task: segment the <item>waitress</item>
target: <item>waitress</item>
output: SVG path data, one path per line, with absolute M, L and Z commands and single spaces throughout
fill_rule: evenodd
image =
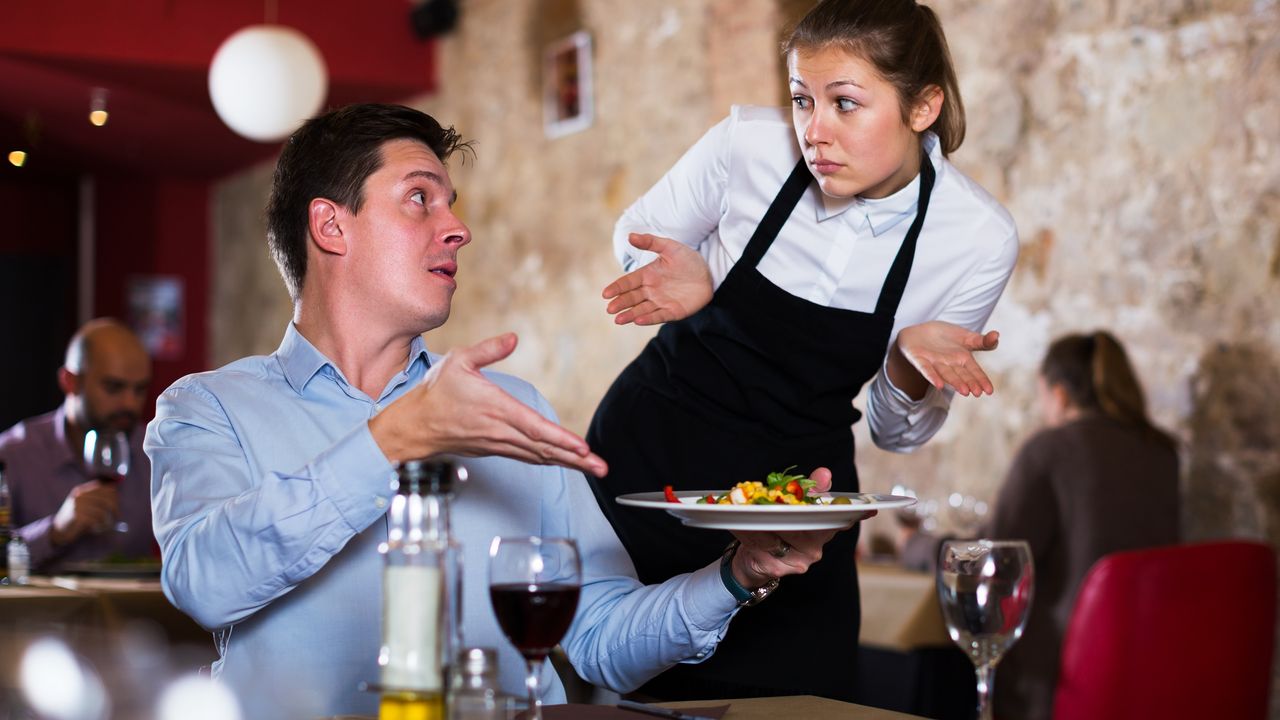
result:
M 866 404 L 872 439 L 882 449 L 910 453 L 943 425 L 952 394 L 989 395 L 994 389 L 973 353 L 996 348 L 997 332 L 981 333 L 1017 261 L 1018 242 L 1013 220 L 995 199 L 945 159 L 964 139 L 964 114 L 945 38 L 934 12 L 910 0 L 824 0 L 800 22 L 786 45 L 792 118 L 779 109 L 736 107 L 620 218 L 615 230 L 614 246 L 627 273 L 603 291 L 616 323 L 665 324 L 609 389 L 593 418 L 586 440 L 611 468 L 607 477 L 591 479 L 596 496 L 647 584 L 696 569 L 727 550 L 726 532 L 685 528 L 666 514 L 616 505 L 616 495 L 657 489 L 718 490 L 794 466 L 804 474 L 827 467 L 836 491 L 858 491 L 851 426 L 861 415 L 851 401 L 869 381 Z M 641 690 L 661 700 L 801 693 L 853 699 L 860 614 L 854 553 L 857 531 L 838 534 L 806 576 L 785 578 L 768 599 L 741 612 L 715 653 L 701 663 L 675 666 Z M 780 536 L 776 555 L 789 548 Z

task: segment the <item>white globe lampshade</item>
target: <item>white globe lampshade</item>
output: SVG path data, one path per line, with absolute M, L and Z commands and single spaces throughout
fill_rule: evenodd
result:
M 224 123 L 241 136 L 260 142 L 275 142 L 287 137 L 306 119 L 314 115 L 320 108 L 327 92 L 327 72 L 323 59 L 315 45 L 303 34 L 291 28 L 277 25 L 258 25 L 245 28 L 231 35 L 216 51 L 209 71 L 209 91 L 215 109 Z

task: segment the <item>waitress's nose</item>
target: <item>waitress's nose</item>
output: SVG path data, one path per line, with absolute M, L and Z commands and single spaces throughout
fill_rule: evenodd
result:
M 809 115 L 804 135 L 806 143 L 810 145 L 820 145 L 829 142 L 829 134 L 827 128 L 827 120 L 820 111 L 816 110 Z

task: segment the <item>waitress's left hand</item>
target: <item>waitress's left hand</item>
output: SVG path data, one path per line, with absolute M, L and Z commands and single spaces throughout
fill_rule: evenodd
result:
M 737 581 L 745 588 L 752 589 L 762 586 L 774 578 L 805 573 L 811 565 L 821 559 L 823 546 L 834 537 L 838 530 L 816 530 L 812 531 L 740 531 L 732 533 L 741 543 L 732 560 L 731 567 Z M 827 492 L 831 489 L 831 472 L 826 468 L 818 468 L 809 476 L 818 483 L 810 492 L 815 495 Z M 875 510 L 858 515 L 858 521 L 874 516 Z
M 656 253 L 658 257 L 648 264 L 621 277 L 606 287 L 601 295 L 608 301 L 607 311 L 615 316 L 615 324 L 653 325 L 682 319 L 695 313 L 709 302 L 713 294 L 712 278 L 706 262 L 698 252 L 678 241 L 650 234 L 633 233 L 629 236 L 630 244 L 639 249 Z
M 973 353 L 994 350 L 998 345 L 999 333 L 995 331 L 980 334 L 963 327 L 942 321 L 932 321 L 902 329 L 890 351 L 889 363 L 890 379 L 900 388 L 914 398 L 922 397 L 925 389 L 920 380 L 939 389 L 949 386 L 962 396 L 994 394 L 994 386 L 975 358 Z M 909 377 L 911 367 L 920 374 L 915 378 Z

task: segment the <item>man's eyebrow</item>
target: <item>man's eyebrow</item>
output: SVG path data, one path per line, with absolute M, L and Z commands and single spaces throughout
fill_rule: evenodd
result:
M 440 174 L 431 171 L 423 170 L 415 170 L 406 174 L 402 180 L 409 180 L 415 178 L 423 178 L 442 189 L 448 188 L 443 178 Z M 457 193 L 454 189 L 448 204 L 453 205 L 457 200 Z

